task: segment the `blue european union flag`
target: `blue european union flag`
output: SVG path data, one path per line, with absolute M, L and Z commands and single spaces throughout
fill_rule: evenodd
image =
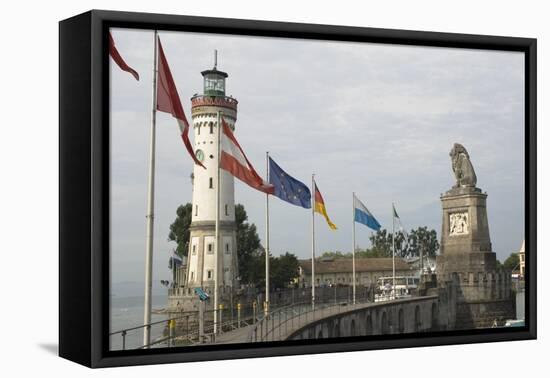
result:
M 311 194 L 309 189 L 305 184 L 289 175 L 277 165 L 271 157 L 269 157 L 269 181 L 274 187 L 274 191 L 273 195 L 281 199 L 294 205 L 306 208 L 311 208 Z

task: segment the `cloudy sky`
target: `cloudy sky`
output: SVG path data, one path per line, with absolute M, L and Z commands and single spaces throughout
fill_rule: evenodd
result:
M 202 92 L 202 70 L 213 68 L 213 50 L 218 49 L 218 68 L 229 74 L 226 93 L 239 100 L 236 137 L 261 176 L 265 174 L 265 152 L 269 151 L 280 166 L 296 178 L 309 183 L 314 172 L 330 216 L 339 229 L 331 232 L 321 216 L 316 216 L 317 254 L 330 250 L 351 251 L 351 194 L 354 190 L 384 227 L 391 227 L 391 204 L 393 200 L 406 229 L 426 225 L 440 233 L 441 223 L 440 194 L 451 188 L 454 179 L 448 154 L 454 142 L 462 143 L 468 150 L 478 177 L 478 187 L 488 193 L 487 206 L 493 249 L 501 260 L 518 250 L 524 237 L 524 58 L 522 53 L 390 45 L 229 36 L 172 32 L 159 32 L 187 116 L 190 120 L 190 96 Z M 141 74 L 139 83 L 111 62 L 111 215 L 112 282 L 143 281 L 145 246 L 148 151 L 150 123 L 153 32 L 112 29 L 116 45 L 126 62 Z M 157 160 L 154 257 L 154 280 L 169 279 L 167 261 L 175 245 L 166 239 L 178 205 L 191 201 L 191 181 L 192 163 L 181 141 L 176 121 L 169 114 L 157 113 Z M 275 199 L 271 200 L 271 249 L 274 256 L 289 251 L 304 259 L 310 255 L 310 212 Z M 264 195 L 235 180 L 235 202 L 244 204 L 251 222 L 255 223 L 262 239 L 264 234 Z M 370 229 L 357 225 L 357 244 L 368 248 Z

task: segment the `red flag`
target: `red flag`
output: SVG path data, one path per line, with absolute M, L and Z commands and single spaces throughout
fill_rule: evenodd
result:
M 124 71 L 128 72 L 133 75 L 135 79 L 139 81 L 139 75 L 135 70 L 128 66 L 119 53 L 115 46 L 114 40 L 110 32 L 109 33 L 109 54 L 113 59 L 118 66 Z
M 166 58 L 159 37 L 158 42 L 159 51 L 158 56 L 157 94 L 157 103 L 156 107 L 158 111 L 169 113 L 177 120 L 181 133 L 181 137 L 188 152 L 191 156 L 195 163 L 206 169 L 206 167 L 197 159 L 192 146 L 188 137 L 189 128 L 189 124 L 184 113 L 178 93 Z
M 253 188 L 268 194 L 273 194 L 274 190 L 274 186 L 264 181 L 257 173 L 247 158 L 244 152 L 240 146 L 230 128 L 222 117 L 221 153 L 220 167 L 247 184 Z

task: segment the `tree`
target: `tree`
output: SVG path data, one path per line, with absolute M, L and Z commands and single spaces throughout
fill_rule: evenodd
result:
M 263 249 L 257 232 L 256 226 L 247 222 L 248 218 L 247 214 L 242 204 L 237 204 L 235 207 L 235 217 L 237 228 L 237 254 L 239 274 L 241 283 L 245 284 L 258 282 L 258 270 L 261 272 L 262 269 L 258 269 L 260 263 Z
M 357 250 L 356 248 L 356 258 L 374 258 L 387 257 L 387 255 L 384 255 L 382 250 L 380 249 L 375 248 L 367 249 L 362 249 L 358 248 Z M 352 255 L 350 252 L 349 256 L 351 259 Z
M 331 259 L 340 258 L 346 258 L 351 257 L 351 254 L 347 253 L 345 254 L 340 251 L 326 251 L 319 257 L 324 258 L 333 258 Z
M 393 248 L 395 245 L 395 253 L 397 257 L 415 257 L 420 256 L 421 250 L 424 256 L 435 257 L 436 253 L 439 248 L 439 243 L 437 239 L 437 234 L 435 230 L 430 230 L 426 227 L 420 227 L 412 230 L 407 234 L 402 231 L 396 231 L 394 240 L 392 240 L 392 233 L 384 229 L 378 231 L 370 236 L 372 248 L 358 252 L 356 250 L 356 256 L 367 257 L 391 257 Z
M 392 239 L 391 234 L 386 229 L 382 229 L 373 234 L 369 238 L 372 245 L 371 252 L 376 255 L 382 257 L 391 257 L 392 253 Z
M 176 242 L 177 245 L 176 250 L 176 254 L 182 257 L 187 256 L 188 252 L 188 246 L 190 234 L 189 229 L 191 223 L 192 213 L 192 203 L 187 203 L 187 204 L 179 206 L 176 211 L 177 216 L 173 223 L 170 226 L 170 231 L 168 235 L 168 240 Z
M 278 257 L 279 258 L 270 257 L 270 284 L 273 289 L 283 288 L 287 288 L 295 278 L 297 278 L 299 274 L 299 263 L 297 257 L 293 254 L 286 252 L 285 254 Z
M 437 238 L 437 234 L 435 230 L 430 230 L 426 227 L 418 227 L 417 229 L 411 230 L 408 236 L 408 246 L 405 253 L 402 257 L 408 256 L 413 257 L 419 257 L 422 251 L 423 256 L 435 257 L 439 248 L 439 243 Z
M 519 257 L 518 253 L 511 253 L 509 257 L 505 260 L 503 264 L 502 264 L 504 269 L 511 271 L 516 270 L 519 265 Z

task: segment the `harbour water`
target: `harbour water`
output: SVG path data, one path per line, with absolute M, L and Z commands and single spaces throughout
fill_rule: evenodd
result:
M 110 333 L 134 327 L 142 326 L 143 322 L 143 296 L 134 296 L 130 297 L 111 297 Z M 133 349 L 142 345 L 143 339 L 143 328 L 128 331 L 126 335 L 126 349 Z M 153 309 L 160 309 L 165 307 L 167 302 L 167 295 L 152 295 L 152 301 Z M 118 350 L 122 349 L 122 337 L 120 333 L 110 337 L 110 350 Z M 165 324 L 161 324 L 152 326 L 151 331 L 151 341 L 163 335 Z M 157 314 L 153 313 L 151 317 L 152 322 L 162 321 L 167 319 L 166 314 Z

